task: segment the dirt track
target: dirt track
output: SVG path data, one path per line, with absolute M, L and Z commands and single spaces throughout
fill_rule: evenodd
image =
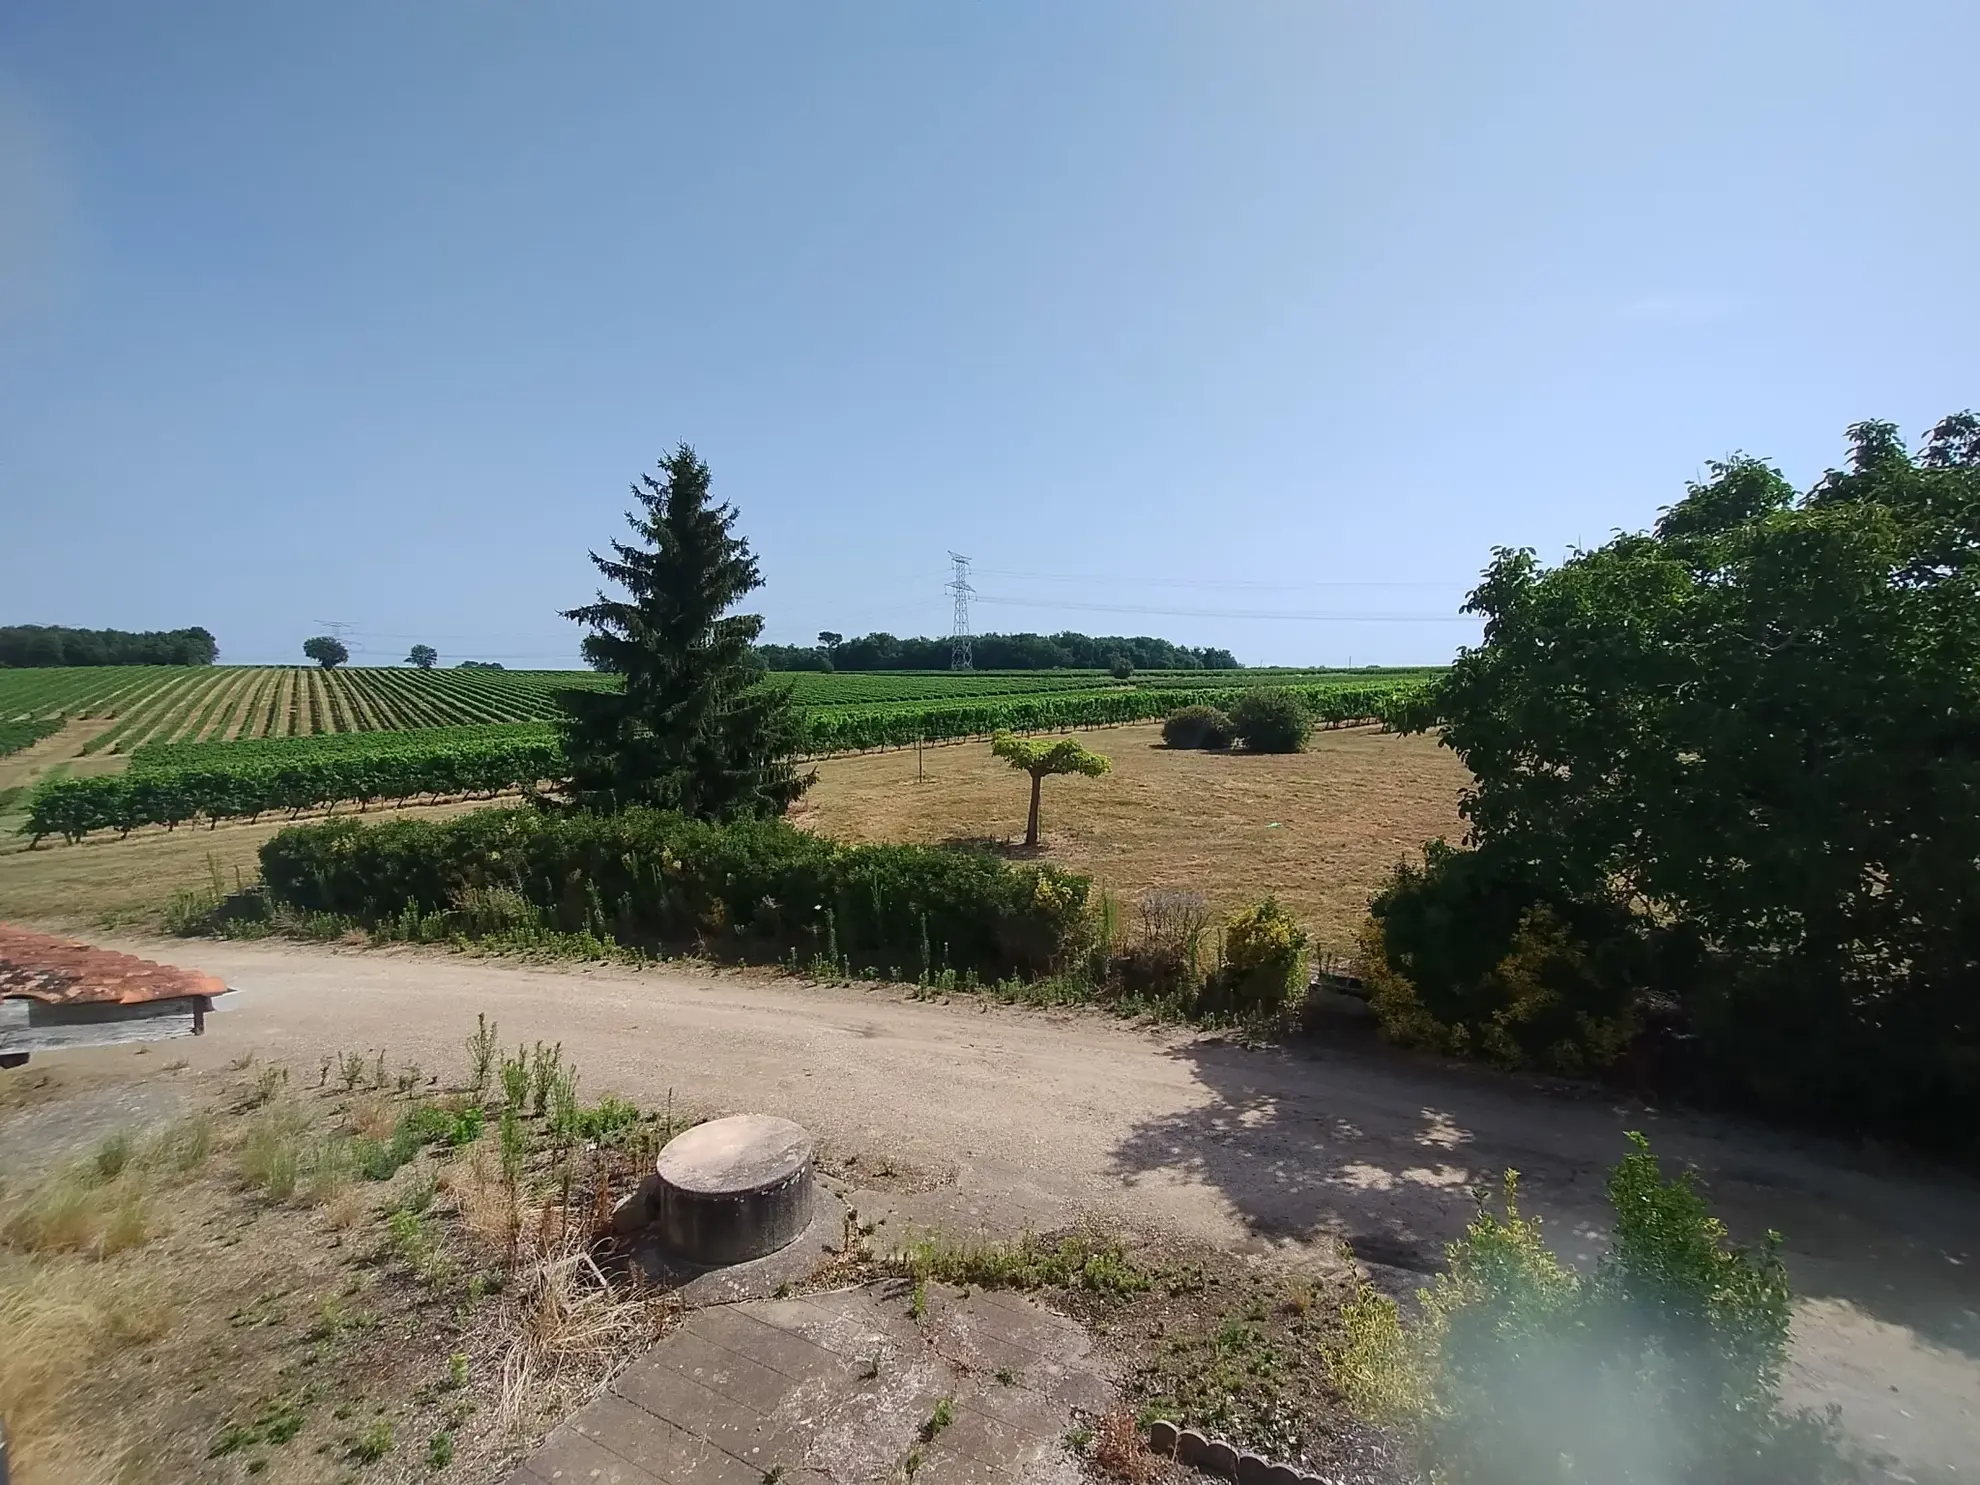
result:
M 1363 1044 L 1297 1052 L 1251 1051 L 1220 1040 L 1137 1030 L 1098 1016 L 905 1001 L 896 991 L 831 989 L 685 972 L 538 969 L 426 954 L 177 943 L 129 946 L 217 973 L 246 994 L 243 1009 L 214 1019 L 203 1042 L 175 1044 L 206 1065 L 252 1049 L 313 1079 L 319 1059 L 341 1048 L 388 1048 L 391 1059 L 455 1073 L 477 1011 L 498 1021 L 504 1041 L 559 1040 L 581 1066 L 588 1097 L 612 1089 L 650 1105 L 668 1093 L 701 1110 L 753 1109 L 798 1118 L 839 1150 L 887 1157 L 952 1178 L 954 1208 L 1045 1227 L 1085 1211 L 1258 1253 L 1335 1232 L 1393 1269 L 1427 1269 L 1503 1168 L 1517 1167 L 1529 1209 L 1546 1216 L 1556 1247 L 1581 1252 L 1607 1223 L 1601 1181 L 1631 1127 L 1645 1130 L 1661 1155 L 1694 1163 L 1737 1237 L 1780 1229 L 1801 1303 L 1792 1386 L 1797 1401 L 1841 1404 L 1854 1432 L 1907 1459 L 1968 1468 L 1980 1457 L 1980 1184 L 1877 1154 L 1526 1086 L 1479 1070 L 1441 1067 Z M 127 1072 L 130 1052 L 89 1054 Z

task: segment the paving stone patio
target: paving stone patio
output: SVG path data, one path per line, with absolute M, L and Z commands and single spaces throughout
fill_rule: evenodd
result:
M 1083 1476 L 1062 1442 L 1079 1413 L 1090 1415 L 1107 1407 L 1113 1391 L 1082 1327 L 1020 1295 L 928 1287 L 926 1315 L 909 1319 L 904 1284 L 890 1280 L 850 1290 L 697 1309 L 587 1407 L 558 1428 L 511 1478 L 511 1485 L 763 1485 L 767 1475 L 783 1485 L 853 1485 L 904 1480 L 907 1456 L 920 1451 L 913 1485 L 1075 1485 Z M 929 1435 L 928 1424 L 947 1397 L 954 1421 Z

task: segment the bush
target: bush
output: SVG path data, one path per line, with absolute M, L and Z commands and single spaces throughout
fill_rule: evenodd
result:
M 1249 751 L 1260 753 L 1294 753 L 1304 749 L 1312 731 L 1313 719 L 1304 700 L 1295 693 L 1281 688 L 1259 687 L 1248 691 L 1230 709 L 1230 722 L 1237 737 Z
M 705 943 L 762 957 L 788 954 L 894 967 L 913 973 L 1038 974 L 1063 964 L 1085 949 L 1088 879 L 1041 865 L 1013 865 L 984 850 L 902 845 L 845 846 L 770 819 L 718 824 L 640 808 L 607 816 L 495 808 L 440 822 L 401 820 L 369 825 L 348 819 L 286 829 L 262 846 L 261 863 L 269 894 L 278 904 L 308 914 L 336 914 L 373 927 L 408 914 L 438 915 L 448 932 L 472 933 L 515 923 L 651 946 Z
M 1791 1296 L 1774 1235 L 1758 1254 L 1734 1248 L 1687 1175 L 1666 1182 L 1642 1135 L 1632 1135 L 1635 1148 L 1611 1173 L 1607 1190 L 1616 1215 L 1610 1252 L 1588 1278 L 1561 1264 L 1542 1242 L 1538 1221 L 1520 1215 L 1515 1176 L 1507 1175 L 1503 1218 L 1484 1210 L 1449 1251 L 1449 1267 L 1422 1296 L 1421 1316 L 1406 1324 L 1395 1301 L 1365 1286 L 1343 1312 L 1343 1330 L 1326 1357 L 1334 1379 L 1355 1410 L 1404 1434 L 1430 1478 L 1476 1485 L 1626 1485 L 1683 1481 L 1731 1485 L 1852 1479 L 1831 1421 L 1781 1409 L 1778 1386 L 1789 1334 Z
M 1196 1009 L 1201 1014 L 1234 1016 L 1243 1019 L 1275 1015 L 1293 1008 L 1308 990 L 1308 935 L 1275 900 L 1269 897 L 1262 902 L 1231 914 L 1225 921 L 1223 961 L 1220 970 L 1203 986 Z
M 1132 677 L 1134 668 L 1131 660 L 1124 656 L 1116 656 L 1112 661 L 1109 667 L 1109 673 L 1114 680 L 1121 681 L 1126 681 Z
M 1231 717 L 1217 708 L 1204 705 L 1190 705 L 1170 715 L 1163 724 L 1163 738 L 1165 745 L 1173 749 L 1203 749 L 1220 750 L 1230 747 L 1236 736 Z
M 1203 942 L 1208 910 L 1202 894 L 1182 890 L 1158 889 L 1145 894 L 1139 901 L 1139 934 L 1115 956 L 1111 969 L 1121 988 L 1127 992 L 1188 1004 L 1197 994 L 1203 979 Z
M 1635 1033 L 1637 992 L 1650 973 L 1650 947 L 1620 907 L 1574 899 L 1548 885 L 1541 867 L 1500 850 L 1462 850 L 1431 841 L 1422 868 L 1401 863 L 1370 905 L 1371 916 L 1360 936 L 1359 968 L 1379 1023 L 1392 1040 L 1451 1054 L 1476 1056 L 1509 1068 L 1536 1068 L 1563 1075 L 1593 1074 L 1615 1062 Z

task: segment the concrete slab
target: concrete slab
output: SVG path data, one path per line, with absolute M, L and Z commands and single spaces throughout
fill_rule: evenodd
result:
M 852 1290 L 699 1309 L 561 1428 L 511 1478 L 512 1485 L 751 1485 L 776 1470 L 792 1485 L 893 1480 L 910 1452 L 920 1451 L 917 1485 L 1069 1485 L 1082 1475 L 1062 1443 L 1082 1399 L 1104 1406 L 1113 1389 L 1081 1326 L 1020 1297 L 930 1289 L 930 1313 L 918 1323 L 907 1316 L 907 1286 L 886 1281 Z M 1009 1384 L 996 1381 L 994 1357 L 1022 1359 Z M 945 1398 L 951 1422 L 923 1436 Z

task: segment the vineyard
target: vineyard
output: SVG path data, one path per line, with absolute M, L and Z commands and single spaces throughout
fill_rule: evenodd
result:
M 556 715 L 554 693 L 562 688 L 609 686 L 611 679 L 588 671 L 397 670 L 379 667 L 325 671 L 314 667 L 92 667 L 0 670 L 0 725 L 59 717 L 110 722 L 86 744 L 84 752 L 132 753 L 147 744 L 203 742 L 387 732 L 426 728 L 547 721 Z
M 85 667 L 0 670 L 0 725 L 62 719 L 107 721 L 83 751 L 131 754 L 148 745 L 226 742 L 550 721 L 557 715 L 555 693 L 565 688 L 611 686 L 613 679 L 588 671 L 524 671 L 285 667 Z M 843 709 L 877 705 L 1153 689 L 1229 689 L 1249 685 L 1391 684 L 1425 677 L 1426 671 L 1358 672 L 1260 669 L 1144 672 L 1121 684 L 1102 672 L 801 672 L 773 675 L 800 707 Z
M 118 775 L 53 779 L 35 792 L 24 833 L 77 840 L 94 831 L 258 816 L 269 812 L 494 793 L 526 787 L 556 776 L 562 759 L 552 717 L 558 687 L 607 683 L 589 672 L 438 672 L 245 668 L 236 671 L 132 672 L 93 691 L 73 679 L 62 709 L 112 721 L 88 746 L 130 750 L 130 768 Z M 1414 672 L 1368 680 L 1359 673 L 1211 671 L 1149 675 L 1127 685 L 1100 674 L 801 674 L 793 678 L 804 704 L 805 752 L 814 756 L 986 736 L 998 730 L 1067 730 L 1154 720 L 1190 703 L 1230 706 L 1249 685 L 1273 683 L 1297 692 L 1324 726 L 1386 720 L 1422 684 Z M 23 685 L 59 676 L 101 678 L 101 672 L 0 672 L 0 723 L 63 693 L 58 685 Z

